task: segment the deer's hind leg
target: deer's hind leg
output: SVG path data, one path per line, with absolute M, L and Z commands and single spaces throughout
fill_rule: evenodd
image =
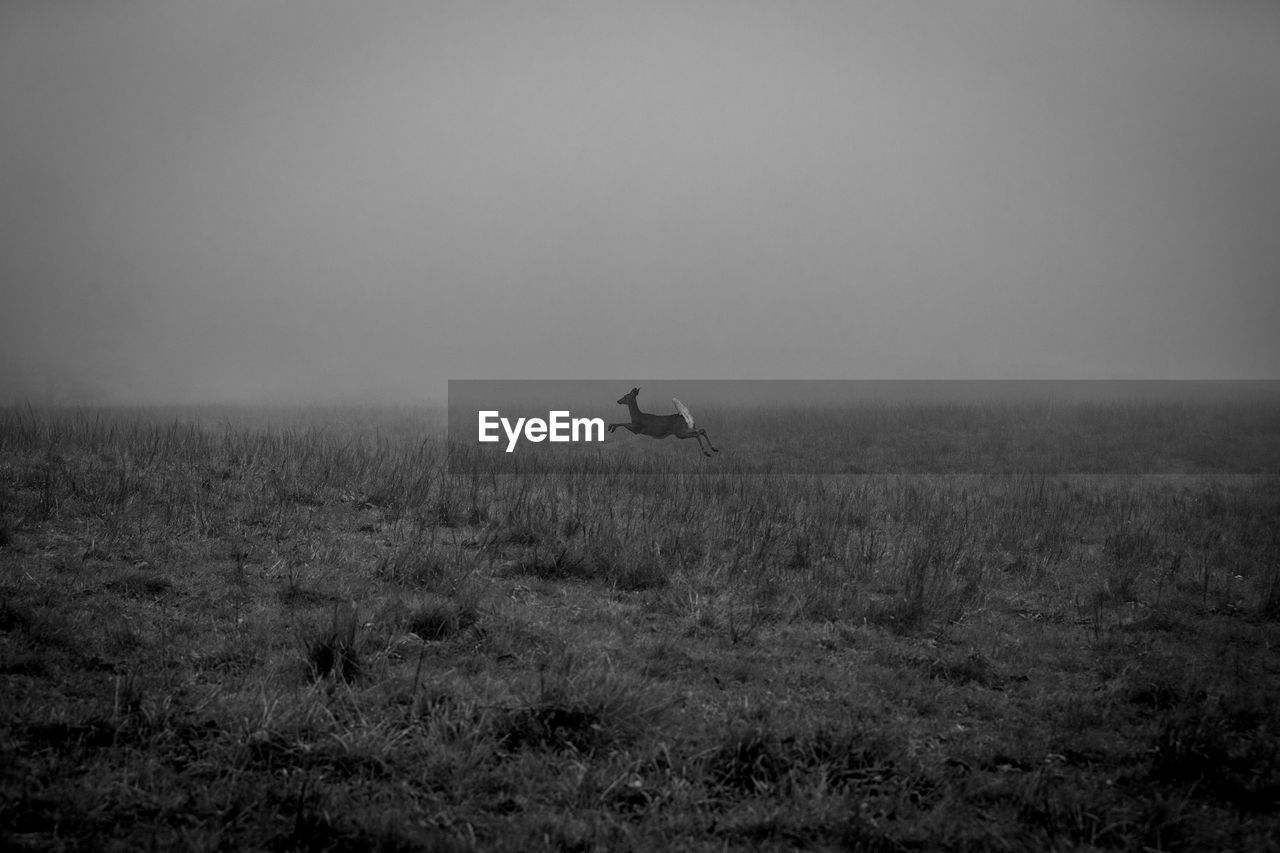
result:
M 701 431 L 697 430 L 690 430 L 674 434 L 677 438 L 684 439 L 692 438 L 697 439 L 700 450 L 707 456 L 713 455 L 704 448 L 703 449 Z M 710 443 L 708 439 L 708 444 Z
M 718 448 L 713 445 L 710 440 L 705 429 L 698 429 L 698 433 L 701 437 L 705 437 L 708 445 L 712 451 L 719 452 Z M 700 444 L 701 447 L 701 441 Z

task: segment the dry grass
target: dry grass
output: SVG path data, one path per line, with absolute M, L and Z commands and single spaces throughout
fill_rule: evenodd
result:
M 1280 838 L 1280 665 L 1280 480 L 1275 475 L 1274 410 L 1187 410 L 1188 423 L 1233 424 L 1219 440 L 1173 447 L 1156 408 L 1072 408 L 1062 422 L 1117 437 L 1097 449 L 1137 468 L 1175 452 L 1167 475 L 1040 473 L 1075 446 L 1072 429 L 1047 430 L 1037 458 L 1020 409 L 953 407 L 869 411 L 837 448 L 823 411 L 806 414 L 813 440 L 793 451 L 828 473 L 754 473 L 742 447 L 768 433 L 777 412 L 741 413 L 714 463 L 673 444 L 622 444 L 588 464 L 569 456 L 513 474 L 508 461 L 450 451 L 417 411 L 3 412 L 0 422 L 0 845 L 13 849 L 626 850 L 659 849 L 1262 849 Z M 854 446 L 876 461 L 907 458 L 949 473 L 839 474 L 830 461 Z M 937 425 L 937 430 L 877 443 L 876 425 Z M 1032 465 L 993 464 L 993 435 Z M 1244 446 L 1268 473 L 1247 474 Z

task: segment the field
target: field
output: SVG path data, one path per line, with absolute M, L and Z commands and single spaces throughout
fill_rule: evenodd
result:
M 589 457 L 544 453 L 523 469 L 509 457 L 448 446 L 441 411 L 418 409 L 3 410 L 0 424 L 0 848 L 19 850 L 948 850 L 1246 850 L 1280 846 L 1280 405 L 871 406 L 851 412 L 711 411 L 701 420 L 724 452 L 708 460 L 691 443 L 616 435 Z

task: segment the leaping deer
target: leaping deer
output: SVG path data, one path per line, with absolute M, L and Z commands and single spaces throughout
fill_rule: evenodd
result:
M 613 423 L 608 425 L 608 430 L 611 434 L 616 428 L 624 428 L 637 435 L 643 435 L 659 439 L 672 435 L 680 439 L 696 438 L 705 456 L 712 456 L 702 445 L 703 437 L 712 451 L 719 452 L 711 443 L 705 429 L 695 427 L 693 416 L 686 406 L 673 396 L 672 400 L 678 410 L 678 414 L 662 415 L 643 412 L 638 408 L 637 397 L 640 389 L 637 387 L 617 400 L 617 404 L 628 406 L 631 419 L 630 423 Z

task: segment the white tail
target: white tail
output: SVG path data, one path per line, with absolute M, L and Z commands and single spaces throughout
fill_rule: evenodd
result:
M 673 396 L 672 401 L 678 411 L 685 421 L 689 429 L 694 429 L 694 419 L 692 414 L 687 407 L 676 398 Z

